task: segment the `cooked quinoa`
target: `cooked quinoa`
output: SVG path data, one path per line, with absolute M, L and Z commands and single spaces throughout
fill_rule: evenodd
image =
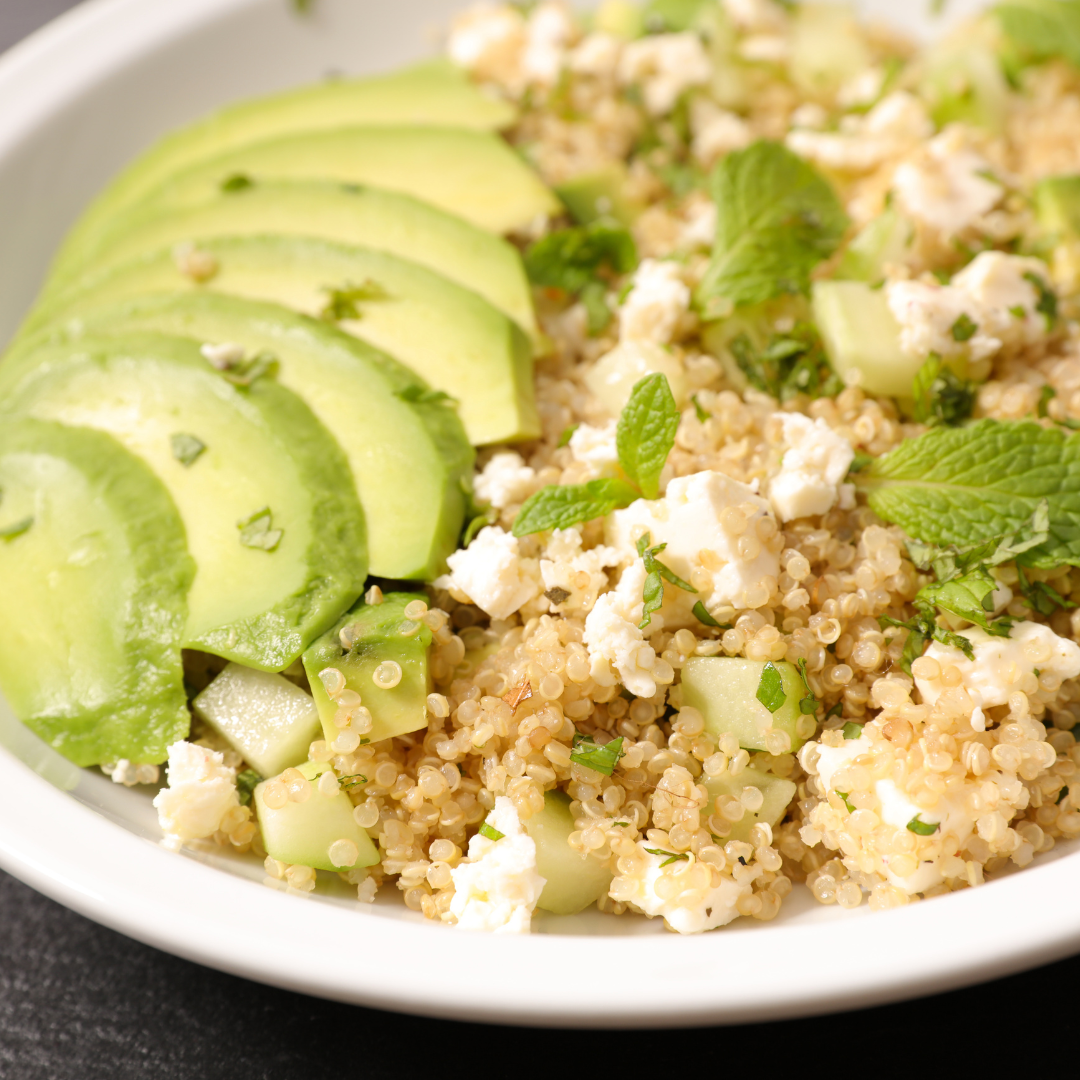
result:
M 347 778 L 356 822 L 378 841 L 381 863 L 346 875 L 363 902 L 396 888 L 408 908 L 449 924 L 526 932 L 541 888 L 523 824 L 543 809 L 545 791 L 565 791 L 576 826 L 569 845 L 613 874 L 602 912 L 659 916 L 680 933 L 709 929 L 741 916 L 772 920 L 794 887 L 806 885 L 819 903 L 886 908 L 974 886 L 1080 835 L 1080 751 L 1073 733 L 1080 720 L 1080 571 L 994 565 L 993 614 L 1015 620 L 1010 637 L 992 637 L 945 610 L 937 624 L 973 643 L 974 656 L 937 640 L 905 666 L 914 598 L 932 578 L 913 563 L 904 531 L 874 514 L 852 471 L 928 431 L 907 406 L 844 381 L 767 392 L 748 378 L 735 333 L 746 312 L 705 323 L 696 297 L 708 270 L 717 222 L 708 173 L 761 140 L 783 143 L 827 178 L 851 221 L 843 245 L 813 271 L 815 280 L 833 277 L 855 235 L 893 208 L 911 230 L 874 285 L 897 320 L 907 353 L 963 361 L 975 419 L 1033 420 L 1048 428 L 1080 419 L 1080 326 L 1072 320 L 1080 281 L 1080 243 L 1040 248 L 1030 193 L 1041 179 L 1080 170 L 1080 70 L 1057 57 L 999 78 L 999 125 L 949 120 L 926 74 L 950 48 L 993 56 L 1001 30 L 984 18 L 927 56 L 882 28 L 837 22 L 842 75 L 809 64 L 797 15 L 773 0 L 722 0 L 686 30 L 656 25 L 632 41 L 611 30 L 620 5 L 605 4 L 592 27 L 561 3 L 478 5 L 456 18 L 447 40 L 450 58 L 522 110 L 509 138 L 552 186 L 610 171 L 636 209 L 630 229 L 640 262 L 633 271 L 601 273 L 601 300 L 545 285 L 535 291 L 545 342 L 535 373 L 544 436 L 532 443 L 483 450 L 475 480 L 476 535 L 406 615 L 432 631 L 428 730 L 368 745 L 363 705 L 337 685 L 341 736 L 312 744 L 309 757 Z M 664 374 L 680 413 L 673 447 L 658 481 L 660 496 L 562 530 L 513 535 L 520 508 L 543 487 L 622 477 L 615 422 L 633 384 L 652 373 Z M 781 729 L 757 752 L 709 734 L 701 711 L 683 703 L 682 671 L 691 658 L 720 656 L 799 665 L 816 706 L 798 720 L 799 752 Z M 762 806 L 761 787 L 736 783 L 749 770 L 792 781 L 797 791 L 778 825 L 756 824 L 742 841 L 730 839 L 733 826 Z M 641 630 L 645 567 L 637 545 L 646 531 L 696 595 L 672 586 Z M 788 295 L 757 306 L 749 333 L 789 338 L 814 321 L 806 296 Z M 224 783 L 214 841 L 263 855 L 251 810 Z M 622 748 L 610 776 L 573 760 L 575 735 Z M 245 763 L 196 729 L 205 776 L 235 774 Z M 291 768 L 266 791 L 268 806 L 312 798 L 312 784 Z M 304 892 L 316 888 L 315 870 L 266 858 L 268 878 Z M 524 251 L 570 223 L 540 219 L 518 241 Z M 188 678 L 199 689 L 222 664 L 191 656 Z M 1059 318 L 1046 319 L 1032 274 L 1056 294 Z M 1045 582 L 1062 603 L 1032 606 L 1030 582 Z M 735 793 L 711 800 L 702 781 L 727 776 Z M 161 813 L 188 773 L 172 762 Z M 198 831 L 173 819 L 168 832 L 182 841 Z M 703 514 L 714 539 L 693 548 Z M 134 783 L 134 767 L 120 762 L 112 777 Z M 478 834 L 486 820 L 503 840 Z M 689 613 L 700 599 L 709 621 Z

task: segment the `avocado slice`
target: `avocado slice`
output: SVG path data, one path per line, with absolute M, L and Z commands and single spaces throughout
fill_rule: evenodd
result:
M 537 437 L 540 428 L 534 393 L 531 343 L 518 326 L 479 296 L 412 262 L 365 249 L 304 238 L 256 237 L 208 241 L 199 247 L 219 268 L 210 283 L 216 292 L 279 303 L 312 316 L 326 310 L 332 290 L 339 290 L 336 305 L 340 328 L 389 353 L 458 402 L 461 418 L 471 441 L 477 445 Z M 84 280 L 78 287 L 38 309 L 26 325 L 27 334 L 61 318 L 81 317 L 105 303 L 155 294 L 205 290 L 179 270 L 172 251 L 163 251 Z
M 431 687 L 428 665 L 428 653 L 432 638 L 431 631 L 423 622 L 406 619 L 404 612 L 407 604 L 425 597 L 415 593 L 386 593 L 379 604 L 360 603 L 304 653 L 303 663 L 322 722 L 326 741 L 333 742 L 340 730 L 334 720 L 340 705 L 329 697 L 321 673 L 334 668 L 345 678 L 345 689 L 355 691 L 372 716 L 373 726 L 368 738 L 370 742 L 376 742 L 427 727 L 426 699 Z M 401 681 L 391 688 L 381 688 L 372 680 L 376 669 L 386 661 L 394 661 L 401 669 Z
M 95 272 L 182 242 L 255 235 L 305 236 L 358 245 L 410 259 L 481 295 L 535 339 L 537 330 L 530 287 L 519 252 L 506 241 L 463 220 L 404 194 L 357 185 L 313 182 L 268 182 L 218 193 L 205 203 L 164 215 L 156 206 L 138 207 L 117 218 L 114 225 L 86 255 L 55 270 L 46 294 L 60 291 L 92 267 Z
M 409 194 L 492 232 L 503 233 L 525 228 L 540 216 L 557 214 L 562 210 L 557 199 L 528 164 L 499 136 L 474 130 L 415 126 L 367 126 L 308 132 L 243 146 L 173 177 L 140 200 L 166 213 L 207 200 L 227 184 L 276 180 L 325 180 L 370 185 Z
M 43 342 L 78 342 L 82 337 L 154 332 L 190 338 L 199 343 L 237 343 L 250 355 L 268 351 L 279 360 L 277 381 L 302 398 L 340 446 L 349 464 L 366 521 L 371 573 L 384 578 L 429 580 L 441 572 L 461 533 L 475 456 L 457 412 L 448 401 L 433 398 L 420 378 L 382 352 L 322 321 L 301 316 L 281 306 L 203 291 L 153 297 L 89 311 L 87 318 L 23 344 L 0 364 L 0 383 L 13 379 L 17 368 L 35 364 Z
M 59 346 L 39 358 L 36 366 L 7 382 L 6 365 L 0 369 L 4 410 L 107 432 L 142 459 L 164 483 L 179 511 L 197 572 L 189 594 L 183 645 L 265 670 L 283 670 L 353 602 L 363 587 L 367 569 L 363 518 L 346 461 L 337 446 L 300 399 L 267 376 L 237 388 L 204 360 L 194 342 L 151 335 Z
M 187 736 L 190 723 L 183 686 L 180 644 L 187 616 L 185 599 L 196 569 L 187 551 L 183 524 L 166 489 L 143 462 L 105 433 L 23 418 L 5 417 L 0 429 L 0 583 L 6 615 L 0 622 L 0 686 L 16 714 L 41 738 L 80 767 L 124 758 L 150 764 L 166 760 L 168 745 Z
M 459 69 L 447 61 L 433 61 L 377 77 L 354 80 L 334 80 L 232 105 L 164 137 L 136 160 L 101 193 L 66 240 L 64 251 L 74 251 L 101 229 L 109 227 L 117 214 L 178 172 L 247 144 L 292 134 L 358 125 L 401 124 L 445 125 L 476 130 L 495 130 L 507 127 L 516 119 L 516 108 L 483 92 Z

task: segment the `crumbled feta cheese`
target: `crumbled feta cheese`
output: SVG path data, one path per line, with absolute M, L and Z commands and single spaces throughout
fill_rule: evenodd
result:
M 695 158 L 705 166 L 711 166 L 720 158 L 733 151 L 745 148 L 753 141 L 753 133 L 748 123 L 737 115 L 721 108 L 707 97 L 696 97 L 691 104 L 690 116 L 692 137 L 692 151 Z
M 588 466 L 591 479 L 614 476 L 618 473 L 619 461 L 617 446 L 617 421 L 611 420 L 599 427 L 585 423 L 579 424 L 569 440 L 568 446 L 575 461 Z
M 474 487 L 476 496 L 480 501 L 500 510 L 510 505 L 523 503 L 533 492 L 536 485 L 536 471 L 525 464 L 521 456 L 514 451 L 496 453 L 476 477 Z
M 557 596 L 566 593 L 566 598 L 557 602 L 549 596 L 552 607 L 565 614 L 577 611 L 590 611 L 597 597 L 607 588 L 608 580 L 604 569 L 620 565 L 622 553 L 606 545 L 583 551 L 581 528 L 572 527 L 553 532 L 540 561 L 540 571 L 545 591 Z
M 791 58 L 791 46 L 787 37 L 777 34 L 754 34 L 743 39 L 739 45 L 739 54 L 743 60 L 751 63 L 784 64 Z
M 1047 332 L 1046 319 L 1038 312 L 1039 292 L 1027 275 L 1046 281 L 1048 274 L 1046 266 L 1036 259 L 990 251 L 981 253 L 947 285 L 917 281 L 893 281 L 886 288 L 887 302 L 901 329 L 900 346 L 911 357 L 925 357 L 933 352 L 945 358 L 966 357 L 976 362 L 994 356 L 1004 347 L 1031 343 Z M 976 328 L 970 335 L 956 333 L 955 329 L 964 317 Z
M 502 4 L 481 3 L 468 8 L 453 21 L 447 45 L 448 53 L 453 62 L 471 72 L 480 79 L 495 81 L 515 90 L 520 88 L 520 57 L 526 42 L 526 22 L 521 13 L 508 5 Z
M 886 84 L 886 70 L 881 67 L 872 67 L 860 72 L 841 86 L 837 94 L 837 104 L 842 108 L 849 109 L 873 105 L 880 97 Z
M 933 125 L 922 103 L 910 93 L 897 92 L 884 99 L 864 117 L 846 116 L 840 132 L 796 130 L 788 134 L 787 145 L 792 151 L 827 168 L 852 172 L 866 172 L 920 144 L 933 133 Z
M 735 26 L 744 31 L 781 31 L 786 27 L 788 19 L 787 14 L 782 5 L 773 0 L 723 0 L 723 6 L 728 17 Z
M 612 668 L 624 686 L 636 696 L 650 698 L 656 693 L 656 683 L 652 673 L 657 654 L 644 640 L 644 635 L 638 625 L 643 617 L 643 593 L 647 573 L 640 557 L 624 571 L 616 589 L 600 596 L 586 620 L 583 638 L 592 663 L 592 677 L 601 685 L 612 685 L 615 681 L 611 674 Z
M 486 821 L 504 836 L 498 840 L 491 840 L 477 833 L 469 842 L 468 858 L 451 871 L 455 891 L 450 903 L 450 912 L 456 917 L 458 928 L 496 933 L 528 933 L 531 928 L 531 917 L 547 881 L 537 873 L 536 844 L 524 831 L 512 800 L 500 795 Z
M 489 526 L 479 532 L 468 548 L 457 551 L 446 560 L 451 572 L 435 580 L 436 587 L 458 590 L 494 619 L 506 619 L 540 593 L 538 560 L 520 557 L 518 539 L 497 526 Z
M 629 399 L 633 388 L 642 378 L 654 373 L 665 374 L 678 407 L 682 409 L 688 400 L 689 388 L 681 359 L 670 351 L 655 343 L 640 340 L 622 343 L 598 359 L 584 377 L 585 384 L 601 406 L 612 416 L 618 416 Z
M 527 40 L 521 61 L 523 74 L 531 84 L 550 88 L 557 82 L 565 60 L 566 50 L 576 33 L 575 24 L 570 14 L 561 3 L 541 3 L 530 13 L 527 24 Z
M 668 898 L 658 895 L 656 887 L 660 879 L 673 877 L 661 867 L 668 857 L 650 854 L 644 841 L 639 841 L 636 860 L 642 869 L 630 879 L 623 875 L 622 882 L 632 881 L 635 889 L 630 895 L 620 891 L 620 899 L 630 903 L 649 917 L 662 916 L 670 929 L 683 934 L 698 933 L 724 926 L 739 916 L 737 901 L 751 893 L 751 882 L 740 883 L 728 876 L 712 869 L 707 864 L 682 862 L 673 869 L 676 875 L 708 876 L 709 882 L 704 889 L 689 887 Z
M 707 84 L 712 78 L 711 63 L 700 38 L 693 32 L 652 35 L 630 43 L 624 50 L 619 66 L 619 79 L 624 85 L 637 84 L 641 86 L 647 111 L 652 115 L 658 116 L 670 113 L 681 95 L 690 88 Z
M 948 235 L 959 234 L 995 207 L 1005 193 L 1005 189 L 987 175 L 990 168 L 989 161 L 968 146 L 963 128 L 955 127 L 947 130 L 929 142 L 916 159 L 902 163 L 896 170 L 893 188 L 901 209 L 910 217 Z
M 814 421 L 799 413 L 776 414 L 783 425 L 784 438 L 788 448 L 784 454 L 780 471 L 772 480 L 769 487 L 769 498 L 780 521 L 784 523 L 804 517 L 817 516 L 828 512 L 838 501 L 842 484 L 854 460 L 855 454 L 850 442 L 835 431 L 821 418 Z
M 976 626 L 961 633 L 973 644 L 974 660 L 969 660 L 961 650 L 936 642 L 932 642 L 925 655 L 943 665 L 953 665 L 960 671 L 963 686 L 977 708 L 971 724 L 977 730 L 985 730 L 984 709 L 1007 704 L 1010 693 L 1018 689 L 1021 680 L 1038 669 L 1042 675 L 1051 675 L 1062 681 L 1080 676 L 1080 646 L 1056 634 L 1043 624 L 1026 621 L 1013 625 L 1008 638 L 993 636 Z M 916 684 L 925 704 L 933 705 L 945 689 L 939 679 L 916 678 Z
M 604 33 L 593 33 L 586 36 L 570 55 L 568 66 L 576 74 L 606 79 L 613 78 L 617 71 L 621 55 L 622 43 L 617 37 Z
M 666 625 L 698 626 L 692 607 L 700 600 L 711 613 L 725 608 L 753 609 L 765 606 L 776 588 L 781 540 L 769 504 L 748 486 L 717 472 L 703 472 L 670 481 L 665 498 L 652 502 L 641 499 L 607 519 L 607 542 L 622 551 L 626 560 L 637 557 L 636 545 L 639 537 L 648 531 L 652 545 L 668 544 L 660 558 L 672 571 L 699 590 L 696 594 L 667 584 L 662 612 Z M 739 541 L 744 538 L 751 540 L 749 553 L 740 555 Z M 739 532 L 728 531 L 734 525 Z
M 686 218 L 679 239 L 679 246 L 684 249 L 703 248 L 711 248 L 715 244 L 718 222 L 718 210 L 715 202 L 710 199 L 702 198 L 692 201 L 685 210 Z
M 644 259 L 635 273 L 632 287 L 621 308 L 620 337 L 621 342 L 649 342 L 664 346 L 671 341 L 683 317 L 689 309 L 691 297 L 690 290 L 683 280 L 681 267 L 676 262 Z
M 168 838 L 177 842 L 206 838 L 217 832 L 226 813 L 239 805 L 234 770 L 224 765 L 223 755 L 191 742 L 179 741 L 168 748 L 167 786 L 159 792 L 153 801 L 162 828 Z

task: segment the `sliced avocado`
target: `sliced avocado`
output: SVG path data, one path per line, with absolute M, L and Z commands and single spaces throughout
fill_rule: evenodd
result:
M 387 352 L 458 402 L 461 418 L 474 445 L 535 437 L 541 432 L 535 403 L 531 343 L 517 325 L 475 294 L 414 263 L 376 252 L 323 241 L 294 238 L 259 237 L 208 241 L 199 248 L 217 264 L 211 284 L 215 292 L 279 303 L 306 314 L 319 315 L 333 298 L 342 329 Z M 155 294 L 200 291 L 206 288 L 180 272 L 172 251 L 165 251 L 94 276 L 35 311 L 27 325 L 27 334 L 59 319 L 86 316 L 94 306 Z
M 105 433 L 29 419 L 5 417 L 0 425 L 0 585 L 5 615 L 0 620 L 0 686 L 18 717 L 50 745 L 81 767 L 122 759 L 153 764 L 165 760 L 168 745 L 185 737 L 191 724 L 184 695 L 180 645 L 187 615 L 185 599 L 196 570 L 186 548 L 183 524 L 166 489 L 143 462 Z
M 370 79 L 330 81 L 236 104 L 166 136 L 142 155 L 97 198 L 69 236 L 63 252 L 73 252 L 102 228 L 108 228 L 117 214 L 175 174 L 244 145 L 291 134 L 359 125 L 401 124 L 444 125 L 490 131 L 510 126 L 517 114 L 513 106 L 478 89 L 459 68 L 446 61 L 434 61 Z
M 573 915 L 585 909 L 605 895 L 610 887 L 612 874 L 605 864 L 587 855 L 583 856 L 568 845 L 568 837 L 575 828 L 574 819 L 570 811 L 570 798 L 561 791 L 552 790 L 545 793 L 543 810 L 523 822 L 524 829 L 536 844 L 537 872 L 547 881 L 536 906 L 542 910 L 561 915 Z
M 163 215 L 156 207 L 137 207 L 122 215 L 85 256 L 56 269 L 45 295 L 57 292 L 92 266 L 94 273 L 182 242 L 199 242 L 215 238 L 268 235 L 312 237 L 361 246 L 410 259 L 481 295 L 535 338 L 537 330 L 530 289 L 519 252 L 506 241 L 455 216 L 406 195 L 363 186 L 300 181 L 259 183 L 233 192 L 219 192 L 203 204 Z
M 173 177 L 140 200 L 167 213 L 208 200 L 233 178 L 242 177 L 257 183 L 272 180 L 317 180 L 369 185 L 409 194 L 492 232 L 503 233 L 525 228 L 539 217 L 560 213 L 559 202 L 538 176 L 501 137 L 484 132 L 453 128 L 372 126 L 309 132 L 244 146 Z
M 189 549 L 198 569 L 190 591 L 183 645 L 266 670 L 283 670 L 352 603 L 363 587 L 367 566 L 362 513 L 344 457 L 324 428 L 297 397 L 265 376 L 240 389 L 211 367 L 191 341 L 146 335 L 59 346 L 20 373 L 0 365 L 3 410 L 106 431 L 145 461 L 167 488 L 183 519 Z
M 237 343 L 251 356 L 268 351 L 280 361 L 276 381 L 300 396 L 341 447 L 349 463 L 366 520 L 371 574 L 386 578 L 430 580 L 443 570 L 447 556 L 456 550 L 466 511 L 466 492 L 471 481 L 475 456 L 455 408 L 445 400 L 434 399 L 418 376 L 383 353 L 323 321 L 300 316 L 282 307 L 203 291 L 149 298 L 89 312 L 87 317 L 44 337 L 76 342 L 82 337 L 153 331 L 190 338 L 200 343 Z M 23 356 L 42 344 L 41 335 L 0 362 L 0 375 L 24 363 Z
M 625 194 L 628 180 L 628 172 L 625 165 L 620 162 L 590 173 L 582 174 L 557 186 L 555 190 L 577 223 L 586 225 L 605 218 L 612 218 L 624 225 L 631 226 L 642 213 L 644 206 L 639 202 L 630 198 Z
M 746 841 L 753 826 L 760 823 L 775 827 L 783 818 L 789 805 L 797 792 L 797 785 L 791 781 L 747 766 L 736 776 L 726 773 L 713 777 L 703 777 L 702 783 L 709 795 L 708 814 L 712 813 L 716 798 L 723 796 L 738 798 L 746 787 L 756 787 L 762 792 L 764 799 L 761 807 L 755 811 L 746 811 L 740 820 L 731 824 L 730 831 L 723 839 L 727 840 Z M 704 810 L 701 817 L 708 816 Z
M 403 611 L 408 604 L 422 597 L 415 593 L 386 593 L 379 604 L 360 603 L 304 653 L 303 661 L 323 725 L 326 740 L 331 743 L 341 731 L 334 720 L 340 705 L 329 697 L 320 674 L 332 667 L 345 677 L 345 688 L 356 692 L 372 715 L 373 727 L 367 739 L 376 742 L 421 729 L 427 725 L 426 701 L 431 685 L 428 670 L 428 654 L 432 632 L 423 622 L 407 619 Z M 389 688 L 380 687 L 372 680 L 376 669 L 387 660 L 397 664 L 401 672 L 400 682 Z
M 323 795 L 315 780 L 328 769 L 327 765 L 305 762 L 297 768 L 310 783 L 310 795 L 302 802 L 289 801 L 278 809 L 267 806 L 265 798 L 266 781 L 256 786 L 253 793 L 253 802 L 266 851 L 272 858 L 290 865 L 302 865 L 329 871 L 338 871 L 374 865 L 380 861 L 378 851 L 367 832 L 357 825 L 353 816 L 353 804 L 341 788 L 329 796 Z M 339 840 L 347 840 L 356 846 L 357 859 L 349 865 L 337 865 L 330 859 L 330 849 Z

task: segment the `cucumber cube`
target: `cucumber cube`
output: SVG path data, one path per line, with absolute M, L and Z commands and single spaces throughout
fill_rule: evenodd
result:
M 914 237 L 914 229 L 911 223 L 894 208 L 889 208 L 872 221 L 853 239 L 844 255 L 836 275 L 838 279 L 858 281 L 873 285 L 879 283 L 886 277 L 886 266 L 900 264 L 909 250 Z
M 1080 175 L 1063 175 L 1042 180 L 1036 187 L 1034 196 L 1037 219 L 1042 232 L 1056 242 L 1080 240 Z
M 612 872 L 591 856 L 583 856 L 568 845 L 568 837 L 575 827 L 570 810 L 570 798 L 561 792 L 555 790 L 546 792 L 544 810 L 523 822 L 523 826 L 537 847 L 537 871 L 547 881 L 537 905 L 541 910 L 560 915 L 577 914 L 607 894 L 612 878 Z
M 698 710 L 704 717 L 707 732 L 715 737 L 732 734 L 738 738 L 740 746 L 749 750 L 767 750 L 766 735 L 773 730 L 785 732 L 791 740 L 791 752 L 797 751 L 805 741 L 796 734 L 796 726 L 801 716 L 800 703 L 807 691 L 799 670 L 789 662 L 774 663 L 781 676 L 785 698 L 783 704 L 773 714 L 757 698 L 766 662 L 726 657 L 693 657 L 682 668 L 682 703 Z
M 322 795 L 317 784 L 313 782 L 310 796 L 302 803 L 290 801 L 280 808 L 271 808 L 266 805 L 264 796 L 267 782 L 255 786 L 253 802 L 267 853 L 276 860 L 290 865 L 297 864 L 330 871 L 342 871 L 376 864 L 380 858 L 378 851 L 368 834 L 354 820 L 352 803 L 346 794 L 339 790 L 329 797 Z M 331 846 L 344 839 L 355 845 L 358 857 L 349 865 L 337 865 L 330 860 Z M 310 781 L 316 780 L 328 767 L 323 764 L 306 762 L 297 768 Z
M 306 760 L 310 743 L 319 736 L 321 729 L 319 714 L 312 696 L 282 676 L 230 663 L 192 702 L 195 714 L 215 730 L 262 776 L 273 776 Z
M 713 811 L 716 798 L 730 796 L 739 797 L 748 785 L 762 790 L 764 798 L 762 806 L 755 812 L 746 811 L 740 820 L 731 824 L 730 832 L 723 840 L 746 841 L 753 826 L 763 822 L 773 828 L 780 822 L 797 791 L 797 785 L 789 780 L 749 767 L 735 777 L 726 773 L 714 778 L 705 778 L 701 781 L 710 795 L 709 812 Z

